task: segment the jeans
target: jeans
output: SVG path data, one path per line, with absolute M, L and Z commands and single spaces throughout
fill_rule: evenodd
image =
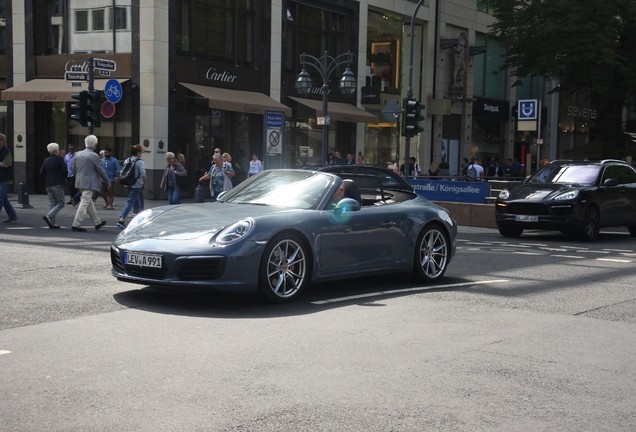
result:
M 180 196 L 180 188 L 178 187 L 167 187 L 166 190 L 167 194 L 168 202 L 170 205 L 175 204 L 179 204 L 181 203 Z
M 134 210 L 136 214 L 141 211 L 140 205 L 139 198 L 141 194 L 141 188 L 126 187 L 128 194 L 128 198 L 125 206 L 122 210 L 120 216 L 120 220 L 124 220 L 127 217 L 131 210 Z
M 46 188 L 46 189 L 50 204 L 49 207 L 49 211 L 46 215 L 50 218 L 53 223 L 55 223 L 55 217 L 58 212 L 65 206 L 65 195 L 64 186 L 60 185 L 55 185 Z
M 7 183 L 0 183 L 0 212 L 3 207 L 6 212 L 9 219 L 12 220 L 17 220 L 17 215 L 8 198 L 8 194 L 9 184 Z

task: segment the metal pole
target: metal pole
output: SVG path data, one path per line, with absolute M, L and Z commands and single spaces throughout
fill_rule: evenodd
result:
M 419 0 L 416 6 L 411 20 L 410 29 L 410 47 L 409 56 L 408 77 L 407 98 L 409 99 L 413 97 L 413 73 L 414 51 L 414 44 L 415 18 L 419 9 L 423 2 L 423 0 Z M 408 178 L 409 172 L 410 144 L 410 137 L 406 136 L 405 139 L 404 171 L 404 176 Z M 402 116 L 402 121 L 404 121 L 404 116 Z
M 326 50 L 323 56 L 321 65 L 323 82 L 322 89 L 322 106 L 324 121 L 322 132 L 321 164 L 327 164 L 329 133 L 328 108 L 328 102 L 329 88 L 328 83 L 329 77 L 327 72 L 328 68 L 327 61 L 328 55 Z
M 94 60 L 92 57 L 88 59 L 88 91 L 93 93 L 94 89 Z M 89 135 L 92 135 L 94 130 L 93 122 L 91 121 L 88 126 L 88 131 Z
M 536 168 L 537 172 L 540 166 L 540 154 L 541 144 L 539 144 L 539 143 L 541 139 L 541 120 L 542 110 L 541 108 L 542 104 L 542 100 L 543 99 L 539 98 L 538 103 L 538 108 L 537 106 L 538 111 L 537 115 L 538 119 L 537 130 L 537 155 Z

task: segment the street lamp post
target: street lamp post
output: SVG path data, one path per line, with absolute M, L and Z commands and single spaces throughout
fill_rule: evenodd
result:
M 341 92 L 345 95 L 351 95 L 355 93 L 356 89 L 356 80 L 355 76 L 351 70 L 351 65 L 354 60 L 354 54 L 350 52 L 344 53 L 332 58 L 325 50 L 324 55 L 319 58 L 304 53 L 300 55 L 300 62 L 302 66 L 302 70 L 298 75 L 295 86 L 299 94 L 304 95 L 308 94 L 311 90 L 313 86 L 312 80 L 305 67 L 309 65 L 318 72 L 322 80 L 322 111 L 324 122 L 322 126 L 322 146 L 321 153 L 322 163 L 326 163 L 328 150 L 328 132 L 330 121 L 328 115 L 328 101 L 329 87 L 328 83 L 331 76 L 340 66 L 347 65 L 346 69 L 341 78 L 339 85 Z

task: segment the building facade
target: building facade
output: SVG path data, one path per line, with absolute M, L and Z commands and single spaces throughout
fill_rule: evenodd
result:
M 524 159 L 536 150 L 537 133 L 544 137 L 543 153 L 557 158 L 561 145 L 570 150 L 586 141 L 580 115 L 593 112 L 591 106 L 561 111 L 543 80 L 522 80 L 522 86 L 511 87 L 512 77 L 500 70 L 502 49 L 486 37 L 491 19 L 488 0 L 424 0 L 411 27 L 416 0 L 0 0 L 0 126 L 14 152 L 16 184 L 25 183 L 31 193 L 45 191 L 37 175 L 49 142 L 81 145 L 89 130 L 70 118 L 73 94 L 88 88 L 88 81 L 68 81 L 68 72 L 90 70 L 97 58 L 116 65 L 114 70 L 93 69 L 93 88 L 101 90 L 114 78 L 122 87 L 122 98 L 115 104 L 104 102 L 102 125 L 94 130 L 102 147 L 111 147 L 115 156 L 124 160 L 131 145 L 141 143 L 150 181 L 144 192 L 149 198 L 162 198 L 159 186 L 167 151 L 183 153 L 193 182 L 209 165 L 214 148 L 229 152 L 240 174 L 244 175 L 250 155 L 256 152 L 269 168 L 321 164 L 323 152 L 361 155 L 371 164 L 385 167 L 388 162 L 405 160 L 405 141 L 400 132 L 400 109 L 409 89 L 425 106 L 424 131 L 410 141 L 409 153 L 417 158 L 425 174 L 431 162 L 447 162 L 450 174 L 458 174 L 463 157 Z M 313 84 L 304 95 L 296 89 L 303 54 L 334 57 L 352 52 L 354 61 L 331 69 L 325 80 L 316 68 L 306 67 Z M 539 132 L 519 132 L 514 118 L 517 99 L 540 99 L 545 111 Z M 348 67 L 356 79 L 354 94 L 342 93 L 338 83 Z M 326 117 L 322 91 L 328 89 Z M 564 137 L 565 125 L 571 125 L 572 134 Z M 327 143 L 323 133 L 324 123 L 328 124 Z

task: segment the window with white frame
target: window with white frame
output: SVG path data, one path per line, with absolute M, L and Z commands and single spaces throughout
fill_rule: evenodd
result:
M 109 20 L 108 18 L 109 26 L 109 30 L 113 30 L 113 25 L 115 30 L 128 30 L 128 7 L 118 7 L 112 8 L 112 6 L 109 10 Z
M 105 9 L 101 8 L 103 9 L 92 9 L 92 31 L 104 31 L 105 29 Z
M 88 10 L 75 10 L 75 32 L 88 32 L 89 29 Z

